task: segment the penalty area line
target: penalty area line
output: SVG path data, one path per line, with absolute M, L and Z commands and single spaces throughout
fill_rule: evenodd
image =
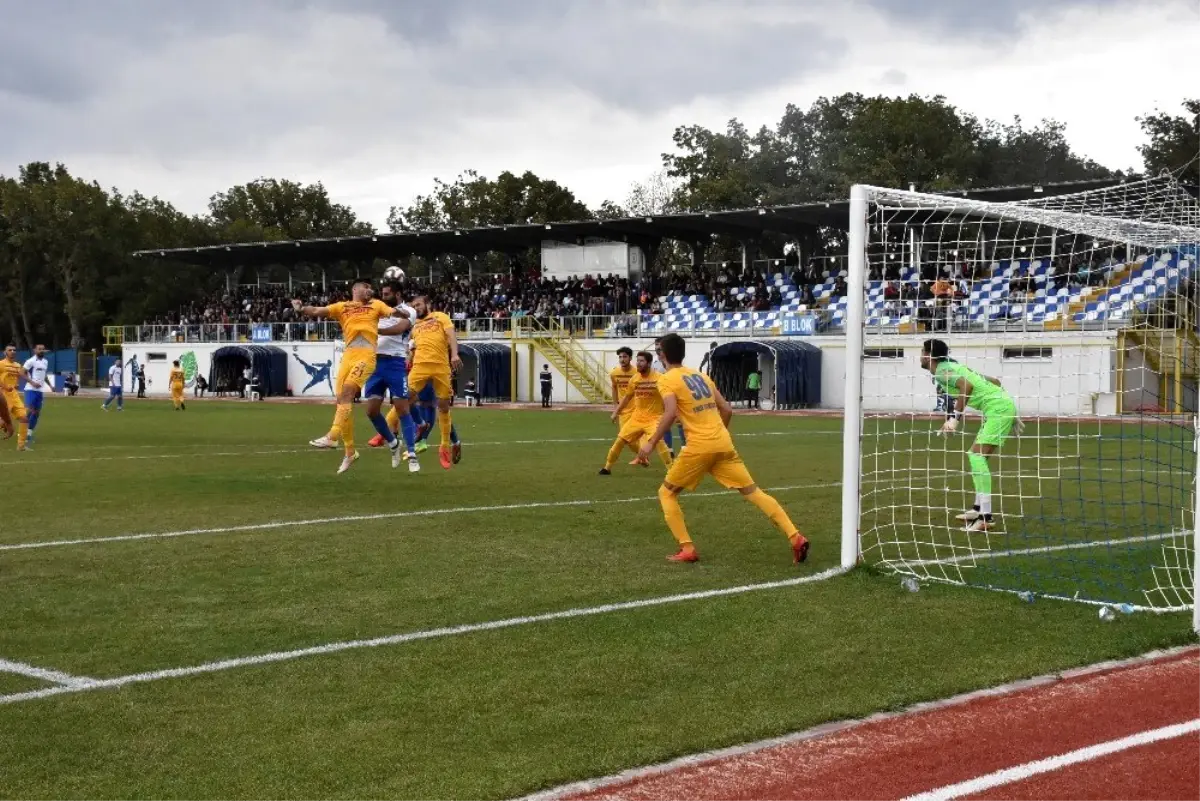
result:
M 0 673 L 7 673 L 19 675 L 69 688 L 78 688 L 85 687 L 97 681 L 88 677 L 78 676 L 51 669 L 41 668 L 24 663 L 0 658 Z
M 577 607 L 554 612 L 410 632 L 367 639 L 343 641 L 304 648 L 222 660 L 195 665 L 126 675 L 5 695 L 0 695 L 0 705 L 104 689 L 116 689 L 127 685 L 220 672 L 238 668 L 283 662 L 359 649 L 400 645 L 415 642 L 498 630 L 530 625 L 606 614 L 798 586 L 828 580 L 848 571 L 839 566 L 815 574 L 782 580 L 700 591 L 585 607 Z
M 1001 770 L 969 780 L 908 797 L 905 801 L 946 801 L 968 795 L 975 795 L 988 790 L 1028 779 L 1038 775 L 1055 771 L 1074 765 L 1091 761 L 1127 750 L 1173 739 L 1200 731 L 1200 718 L 1181 723 L 1144 731 L 1125 737 L 1078 749 L 1070 752 Z
M 0 552 L 136 541 L 169 539 L 193 536 L 216 535 L 343 523 L 376 521 L 428 516 L 539 509 L 597 506 L 657 501 L 657 496 L 643 496 L 634 498 L 612 499 L 586 499 L 440 508 L 271 522 L 220 527 L 161 532 L 134 533 L 104 537 L 35 541 L 0 545 Z M 771 492 L 780 492 L 841 487 L 839 482 L 771 487 L 766 489 Z M 691 493 L 689 497 L 710 497 L 730 494 L 731 490 Z

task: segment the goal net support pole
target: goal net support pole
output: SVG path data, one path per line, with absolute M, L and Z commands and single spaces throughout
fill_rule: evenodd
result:
M 851 189 L 847 293 L 851 301 L 846 308 L 846 379 L 843 445 L 843 476 L 841 565 L 845 570 L 854 567 L 860 559 L 859 523 L 861 512 L 862 396 L 862 364 L 865 288 L 867 272 L 866 257 L 867 229 L 867 187 L 855 186 Z

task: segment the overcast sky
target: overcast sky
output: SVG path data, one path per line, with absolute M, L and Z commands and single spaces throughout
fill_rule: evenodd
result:
M 1076 150 L 1114 169 L 1137 166 L 1141 133 L 1133 117 L 1160 107 L 1177 113 L 1180 99 L 1200 93 L 1200 75 L 1184 58 L 1200 39 L 1200 0 L 807 0 L 748 2 L 701 0 L 291 0 L 0 0 L 0 174 L 31 160 L 64 161 L 75 173 L 110 186 L 160 195 L 188 212 L 201 212 L 212 193 L 263 176 L 324 182 L 333 197 L 382 229 L 390 206 L 404 203 L 470 167 L 486 175 L 529 169 L 568 185 L 588 205 L 625 198 L 630 184 L 658 170 L 677 124 L 720 126 L 735 116 L 752 128 L 777 122 L 788 101 L 806 107 L 819 96 L 843 93 L 938 94 L 982 118 L 1061 119 Z

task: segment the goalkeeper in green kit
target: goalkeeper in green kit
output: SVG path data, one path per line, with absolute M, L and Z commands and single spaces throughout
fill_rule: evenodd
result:
M 923 342 L 920 366 L 932 374 L 937 388 L 955 400 L 954 409 L 947 409 L 948 417 L 940 432 L 944 435 L 957 430 L 968 405 L 983 415 L 984 421 L 968 454 L 976 496 L 973 509 L 957 517 L 967 524 L 968 531 L 988 531 L 992 526 L 992 476 L 988 460 L 1013 433 L 1019 434 L 1023 428 L 1014 399 L 1001 386 L 999 380 L 987 377 L 949 358 L 949 349 L 945 341 L 933 339 Z

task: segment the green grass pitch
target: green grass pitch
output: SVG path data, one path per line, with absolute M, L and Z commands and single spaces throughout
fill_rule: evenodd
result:
M 841 424 L 836 418 L 734 417 L 739 448 L 756 480 L 775 494 L 814 543 L 808 564 L 794 567 L 786 541 L 753 507 L 709 481 L 682 503 L 703 561 L 690 567 L 663 561 L 675 548 L 654 498 L 663 468 L 619 465 L 610 478 L 596 475 L 614 431 L 603 412 L 454 410 L 466 450 L 462 464 L 445 473 L 430 450 L 418 476 L 390 468 L 386 451 L 368 451 L 348 475 L 335 476 L 340 454 L 307 449 L 332 418 L 328 406 L 199 402 L 176 414 L 167 402 L 128 400 L 124 413 L 100 412 L 98 399 L 48 401 L 34 452 L 17 455 L 13 439 L 0 444 L 4 512 L 0 535 L 0 659 L 96 680 L 346 641 L 794 578 L 835 567 L 839 559 Z M 862 568 L 830 580 L 356 650 L 0 705 L 0 795 L 8 797 L 509 797 L 575 780 L 1110 658 L 1193 641 L 1187 614 L 1137 614 L 1103 625 L 1090 606 L 1056 602 L 1022 603 L 1011 595 L 931 583 L 913 595 L 891 574 Z M 0 697 L 50 686 L 41 680 L 0 671 Z M 188 535 L 24 548 L 20 544 L 189 531 Z M 1004 547 L 1034 542 L 1029 514 Z M 360 408 L 355 411 L 359 440 L 372 433 Z

